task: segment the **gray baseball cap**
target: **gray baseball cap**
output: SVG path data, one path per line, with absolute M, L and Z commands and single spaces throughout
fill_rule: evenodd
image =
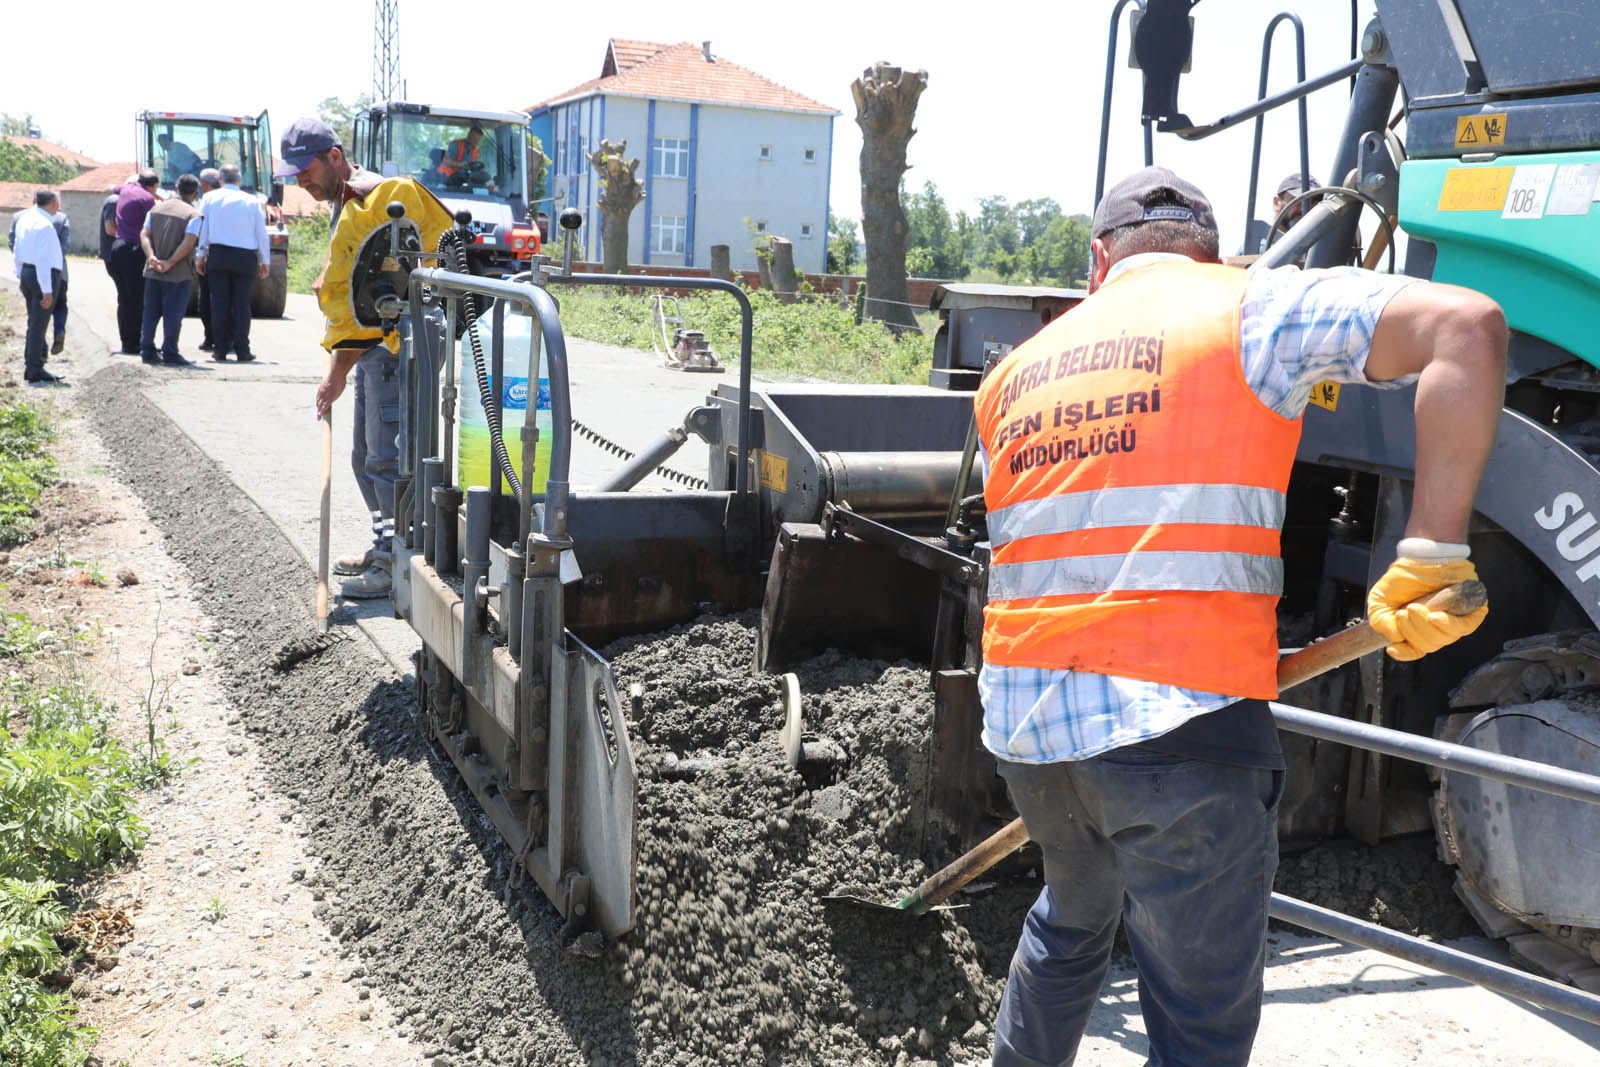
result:
M 1306 181 L 1302 181 L 1302 174 L 1297 171 L 1286 176 L 1279 184 L 1276 191 L 1278 196 L 1296 196 L 1302 193 L 1321 186 L 1320 181 L 1313 175 L 1306 175 Z
M 325 123 L 315 118 L 303 117 L 295 120 L 284 133 L 280 142 L 280 156 L 282 161 L 274 172 L 274 177 L 295 177 L 305 170 L 317 154 L 337 146 L 342 147 L 336 133 Z
M 1091 237 L 1097 239 L 1112 230 L 1125 226 L 1154 221 L 1175 221 L 1194 222 L 1215 232 L 1217 226 L 1212 207 L 1202 191 L 1165 168 L 1152 166 L 1144 168 L 1124 178 L 1106 192 L 1096 209 L 1092 220 Z

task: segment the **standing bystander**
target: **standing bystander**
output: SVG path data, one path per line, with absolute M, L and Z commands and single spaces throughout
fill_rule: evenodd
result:
M 270 248 L 261 204 L 240 188 L 241 174 L 237 164 L 226 164 L 219 169 L 222 187 L 207 196 L 202 206 L 203 221 L 197 270 L 208 278 L 211 295 L 213 361 L 224 362 L 231 349 L 240 363 L 254 360 L 249 338 L 251 319 L 251 291 L 256 278 L 266 279 L 269 270 Z
M 144 269 L 145 260 L 139 237 L 146 215 L 155 205 L 159 178 L 154 170 L 147 169 L 118 190 L 118 200 L 115 212 L 115 238 L 109 253 L 108 268 L 117 288 L 117 320 L 122 354 L 138 355 L 139 335 L 143 317 Z
M 197 271 L 195 277 L 197 296 L 198 315 L 203 329 L 203 339 L 199 347 L 201 351 L 210 353 L 214 350 L 214 340 L 212 330 L 211 300 L 209 280 L 205 274 Z M 208 167 L 199 172 L 198 176 L 202 207 L 207 196 L 222 186 L 218 168 Z
M 175 182 L 178 196 L 160 203 L 147 215 L 141 235 L 141 244 L 146 256 L 144 310 L 141 332 L 140 353 L 144 364 L 182 366 L 191 363 L 178 352 L 178 338 L 187 304 L 194 269 L 190 254 L 198 242 L 201 226 L 200 210 L 194 205 L 199 193 L 199 180 L 186 172 Z M 158 318 L 163 322 L 163 342 L 158 356 L 154 338 Z
M 24 380 L 31 384 L 57 384 L 63 381 L 43 368 L 47 358 L 46 333 L 64 260 L 52 218 L 59 206 L 57 194 L 51 189 L 38 189 L 34 195 L 34 206 L 20 213 L 12 242 L 14 268 L 27 307 L 27 322 L 24 348 Z
M 99 219 L 99 247 L 98 256 L 103 262 L 109 277 L 115 279 L 111 258 L 111 252 L 116 236 L 116 210 L 120 194 L 114 190 L 102 200 Z
M 67 318 L 67 285 L 68 277 L 66 257 L 71 249 L 71 233 L 70 220 L 65 211 L 61 210 L 58 201 L 57 208 L 51 218 L 62 251 L 63 263 L 51 309 L 53 333 L 49 354 L 60 354 L 64 348 L 64 337 Z M 9 234 L 9 246 L 15 248 L 19 214 L 12 218 Z

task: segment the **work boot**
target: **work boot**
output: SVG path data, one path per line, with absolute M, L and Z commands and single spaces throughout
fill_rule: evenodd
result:
M 341 584 L 340 592 L 346 599 L 375 599 L 389 596 L 391 591 L 391 577 L 387 567 L 376 563 L 359 575 L 348 579 Z
M 358 554 L 352 553 L 338 557 L 333 563 L 332 567 L 333 573 L 341 575 L 360 575 L 375 563 L 375 550 L 369 546 L 364 552 Z

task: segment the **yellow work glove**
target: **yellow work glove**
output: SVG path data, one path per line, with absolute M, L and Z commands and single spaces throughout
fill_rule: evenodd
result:
M 1473 632 L 1487 616 L 1487 605 L 1461 617 L 1430 609 L 1416 602 L 1436 591 L 1460 582 L 1478 578 L 1471 560 L 1433 560 L 1399 557 L 1372 588 L 1368 597 L 1368 620 L 1373 629 L 1390 642 L 1386 650 L 1390 656 L 1400 661 L 1412 661 L 1437 650 Z

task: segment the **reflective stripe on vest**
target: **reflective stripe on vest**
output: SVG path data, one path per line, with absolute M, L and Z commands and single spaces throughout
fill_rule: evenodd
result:
M 1268 409 L 1245 381 L 1240 363 L 1238 314 L 1246 283 L 1243 270 L 1168 260 L 1129 270 L 1011 352 L 980 385 L 975 410 L 989 465 L 985 490 L 992 557 L 984 622 L 984 657 L 988 663 L 1104 673 L 1253 698 L 1276 696 L 1276 606 L 1284 581 L 1278 541 L 1301 423 Z
M 1014 540 L 1062 531 L 1125 526 L 1133 515 L 1142 524 L 1225 524 L 1281 529 L 1285 513 L 1284 493 L 1256 486 L 1191 484 L 1185 485 L 1116 487 L 1028 500 L 987 515 L 991 545 L 997 548 Z

